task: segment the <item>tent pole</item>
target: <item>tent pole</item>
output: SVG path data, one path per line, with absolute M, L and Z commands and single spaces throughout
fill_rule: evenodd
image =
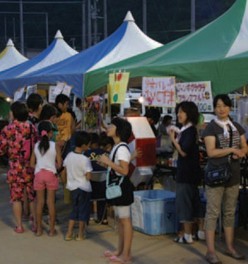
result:
M 195 0 L 191 0 L 191 34 L 193 31 L 194 33 L 196 29 L 195 26 Z

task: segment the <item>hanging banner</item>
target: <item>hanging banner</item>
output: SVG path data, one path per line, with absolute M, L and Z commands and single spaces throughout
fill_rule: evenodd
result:
M 167 107 L 175 107 L 176 105 L 175 84 L 175 77 L 143 77 L 142 80 L 142 94 L 144 98 L 144 105 L 152 106 Z
M 129 79 L 129 73 L 125 72 L 123 73 L 115 73 L 109 74 L 109 89 L 110 103 L 113 104 L 120 104 L 124 103 L 125 99 L 126 92 Z
M 183 101 L 191 101 L 195 102 L 198 107 L 199 112 L 213 112 L 213 107 L 212 103 L 213 101 L 210 81 L 205 81 L 203 82 L 197 82 L 177 83 L 176 86 L 176 90 L 177 102 L 179 103 Z

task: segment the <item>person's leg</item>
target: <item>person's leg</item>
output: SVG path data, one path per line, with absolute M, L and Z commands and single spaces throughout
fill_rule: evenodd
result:
M 122 218 L 124 219 L 120 219 L 120 220 L 122 227 L 122 234 L 119 234 L 122 240 L 123 240 L 123 244 L 122 257 L 124 261 L 132 260 L 131 259 L 131 248 L 132 244 L 133 232 L 131 220 L 131 218 Z
M 214 187 L 214 188 L 206 186 L 206 192 L 207 204 L 206 208 L 205 227 L 205 232 L 207 248 L 207 253 L 206 257 L 209 258 L 213 258 L 217 259 L 215 251 L 215 237 L 216 223 L 219 216 L 221 212 L 221 206 L 224 189 L 224 187 Z
M 73 230 L 75 222 L 75 220 L 70 219 L 68 223 L 68 229 L 66 234 L 65 239 L 66 240 L 68 241 L 73 239 Z
M 16 221 L 16 225 L 17 229 L 21 229 L 19 230 L 23 229 L 22 222 L 22 202 L 18 201 L 14 201 L 13 204 L 12 209 L 13 207 L 13 213 Z
M 37 231 L 36 233 L 38 236 L 42 234 L 43 230 L 42 225 L 42 213 L 44 205 L 44 190 L 37 190 L 36 193 L 36 215 Z
M 232 253 L 235 253 L 236 251 L 234 247 L 234 233 L 235 217 L 235 213 L 237 205 L 239 191 L 239 187 L 238 185 L 226 188 L 225 189 L 223 199 L 223 222 L 225 237 L 226 242 L 227 250 Z
M 79 221 L 79 227 L 78 234 L 76 238 L 76 240 L 79 240 L 77 241 L 82 240 L 86 237 L 84 235 L 85 233 L 85 222 L 83 221 Z
M 56 191 L 54 190 L 47 190 L 47 203 L 49 214 L 49 235 L 51 236 L 55 235 L 55 220 L 56 216 L 55 203 L 55 195 Z

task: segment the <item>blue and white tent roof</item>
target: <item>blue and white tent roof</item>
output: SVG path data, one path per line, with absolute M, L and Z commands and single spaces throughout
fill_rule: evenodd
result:
M 5 48 L 0 54 L 0 72 L 6 70 L 15 66 L 28 60 L 28 59 L 21 54 L 15 47 L 13 41 L 10 39 L 9 39 Z
M 83 76 L 88 70 L 102 67 L 147 51 L 161 46 L 163 45 L 153 40 L 144 34 L 136 25 L 130 12 L 128 12 L 121 26 L 112 34 L 106 39 L 74 56 L 53 65 L 19 78 L 11 79 L 3 78 L 0 74 L 0 91 L 9 89 L 9 95 L 11 96 L 18 87 L 39 83 L 46 83 L 65 82 L 69 85 L 73 86 L 72 92 L 79 97 L 83 97 Z
M 64 40 L 60 30 L 58 30 L 52 43 L 42 52 L 33 58 L 7 70 L 0 72 L 0 91 L 1 91 L 8 95 L 13 96 L 14 92 L 19 88 L 24 87 L 19 85 L 18 81 L 18 77 L 25 75 L 49 66 L 59 62 L 78 53 L 78 52 L 70 47 Z M 13 83 L 17 82 L 16 85 Z M 3 84 L 2 82 L 3 79 Z

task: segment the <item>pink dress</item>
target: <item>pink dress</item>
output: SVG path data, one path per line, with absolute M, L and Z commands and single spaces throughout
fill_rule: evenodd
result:
M 29 166 L 29 159 L 25 159 L 23 149 L 25 140 L 30 136 L 30 132 L 35 143 L 37 140 L 37 131 L 35 126 L 26 121 L 27 122 L 20 122 L 16 120 L 4 127 L 0 133 L 0 155 L 7 154 L 9 161 L 9 168 L 7 176 L 7 183 L 9 184 L 11 197 L 11 201 L 23 201 L 23 197 L 24 189 L 26 189 L 27 194 L 29 202 L 34 200 L 34 192 L 33 185 L 34 173 L 33 169 Z

